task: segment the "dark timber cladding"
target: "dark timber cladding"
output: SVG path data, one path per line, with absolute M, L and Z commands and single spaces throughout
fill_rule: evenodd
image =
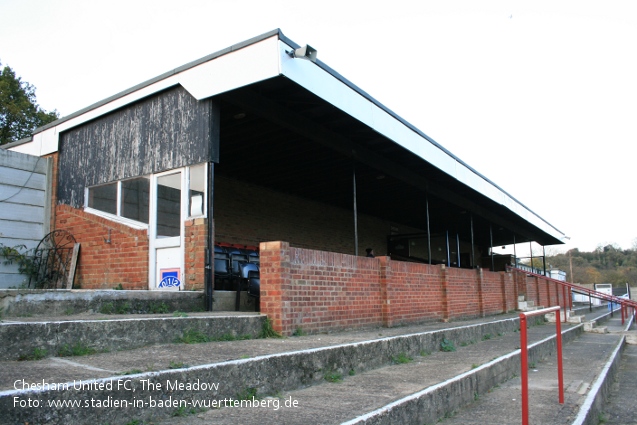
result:
M 219 108 L 212 100 L 197 101 L 180 85 L 157 94 L 73 129 L 60 135 L 58 195 L 60 202 L 79 208 L 83 205 L 85 187 L 156 173 L 180 167 L 212 161 L 218 163 L 219 151 Z

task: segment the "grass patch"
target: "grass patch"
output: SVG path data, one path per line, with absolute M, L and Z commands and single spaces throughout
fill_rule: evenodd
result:
M 63 357 L 84 356 L 94 354 L 98 351 L 97 350 L 81 342 L 78 342 L 72 345 L 66 344 L 58 351 L 58 356 Z
M 440 344 L 440 350 L 444 352 L 452 352 L 456 351 L 456 348 L 454 342 L 445 338 L 444 337 Z
M 259 336 L 261 338 L 281 338 L 282 336 L 281 334 L 275 331 L 272 327 L 272 323 L 270 319 L 271 318 L 266 318 L 262 326 L 261 332 Z
M 421 357 L 425 357 L 431 355 L 431 351 L 427 350 L 421 350 L 419 354 Z
M 122 372 L 122 375 L 130 375 L 137 374 L 145 372 L 144 371 L 140 369 L 133 369 L 126 371 Z
M 188 408 L 185 406 L 181 406 L 175 410 L 172 414 L 173 417 L 183 417 L 199 413 L 205 409 Z
M 249 335 L 241 335 L 237 336 L 232 334 L 225 334 L 218 337 L 212 337 L 205 334 L 200 331 L 192 329 L 189 329 L 184 332 L 181 337 L 178 337 L 175 341 L 175 343 L 179 343 L 192 344 L 212 342 L 228 341 L 247 340 L 253 338 Z
M 171 361 L 169 365 L 169 369 L 176 369 L 187 368 L 190 366 L 182 362 L 179 362 Z
M 163 302 L 152 302 L 149 307 L 149 311 L 154 314 L 162 314 L 169 313 L 169 309 L 168 305 Z
M 257 389 L 253 387 L 248 387 L 239 392 L 238 392 L 236 396 L 238 400 L 248 400 L 257 399 Z
M 349 374 L 348 372 L 349 376 L 354 376 L 356 373 L 354 369 L 350 369 Z
M 329 372 L 324 375 L 324 379 L 329 382 L 334 383 L 342 382 L 343 378 L 342 374 L 336 371 L 331 371 L 333 372 Z
M 20 361 L 29 361 L 40 360 L 46 357 L 47 357 L 48 353 L 46 349 L 38 348 L 34 348 L 32 353 L 24 355 L 20 355 L 18 359 Z
M 184 312 L 178 311 L 174 311 L 173 313 L 173 317 L 188 317 L 188 314 Z
M 300 337 L 301 336 L 306 336 L 307 334 L 300 326 L 295 329 L 295 330 L 292 334 L 292 336 Z
M 483 341 L 490 340 L 491 338 L 491 334 L 489 333 L 484 335 L 483 335 L 482 339 Z
M 115 311 L 115 307 L 113 303 L 111 302 L 106 302 L 108 303 L 104 303 L 100 306 L 99 311 L 102 314 L 107 314 L 109 315 L 114 313 Z
M 413 361 L 413 358 L 408 356 L 404 353 L 401 353 L 391 359 L 394 364 L 402 364 L 409 363 Z

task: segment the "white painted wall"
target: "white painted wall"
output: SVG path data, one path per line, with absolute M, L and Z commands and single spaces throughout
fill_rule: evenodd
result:
M 4 246 L 13 247 L 24 245 L 29 249 L 34 248 L 49 230 L 50 212 L 50 187 L 51 165 L 48 159 L 11 151 L 0 149 L 0 241 Z M 0 288 L 6 288 L 17 287 L 25 281 L 25 276 L 18 273 L 17 265 L 4 265 L 5 258 L 0 258 Z

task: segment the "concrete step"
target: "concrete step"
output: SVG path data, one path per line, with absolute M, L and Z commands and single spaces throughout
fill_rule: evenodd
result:
M 71 359 L 72 364 L 60 364 L 58 358 L 29 362 L 0 362 L 0 382 L 4 390 L 0 394 L 0 411 L 9 412 L 0 423 L 45 423 L 83 424 L 91 422 L 98 412 L 103 423 L 126 423 L 133 420 L 157 420 L 178 413 L 179 406 L 159 409 L 150 405 L 150 400 L 218 400 L 249 396 L 254 390 L 260 396 L 274 395 L 325 382 L 332 373 L 348 377 L 351 370 L 356 374 L 388 365 L 407 357 L 415 358 L 440 352 L 442 345 L 455 346 L 458 352 L 481 341 L 499 340 L 497 335 L 508 335 L 512 338 L 507 351 L 517 338 L 518 320 L 514 318 L 488 321 L 480 320 L 464 325 L 439 324 L 417 327 L 406 327 L 339 334 L 280 339 L 261 339 L 190 345 L 175 344 L 128 351 L 125 356 L 118 353 L 105 353 Z M 60 400 L 118 400 L 138 407 L 125 409 L 83 408 L 47 406 Z M 42 403 L 36 408 L 14 408 L 14 401 L 36 398 Z M 479 351 L 482 360 L 471 360 L 480 364 L 490 361 L 494 353 L 485 349 Z M 82 382 L 87 385 L 42 387 L 43 382 L 56 383 Z M 537 326 L 538 338 L 551 330 L 543 326 Z M 216 384 L 216 387 L 201 388 L 203 383 Z M 450 360 L 455 352 L 445 352 Z M 168 362 L 178 368 L 168 369 Z M 37 385 L 33 390 L 29 388 L 29 383 Z M 434 366 L 429 372 L 436 372 L 438 368 Z
M 622 354 L 616 379 L 611 388 L 608 402 L 603 405 L 603 412 L 599 418 L 601 423 L 608 425 L 622 425 L 635 423 L 635 413 L 634 396 L 637 390 L 637 345 L 626 345 Z
M 15 360 L 65 355 L 74 350 L 89 352 L 120 351 L 156 344 L 172 343 L 181 338 L 190 338 L 197 336 L 211 340 L 238 338 L 256 338 L 261 334 L 266 317 L 257 313 L 192 313 L 179 312 L 166 314 L 146 315 L 95 315 L 54 317 L 44 321 L 42 315 L 34 318 L 9 319 L 0 322 L 0 340 L 12 342 L 0 344 L 0 360 Z
M 83 314 L 153 314 L 178 311 L 185 312 L 200 312 L 205 310 L 203 291 L 197 291 L 98 290 L 47 290 L 25 289 L 1 289 L 0 294 L 0 319 L 60 316 L 67 316 Z M 223 311 L 232 312 L 236 310 L 236 291 L 214 291 L 213 311 Z M 248 296 L 243 290 L 240 294 L 239 310 L 247 312 L 254 312 L 256 307 L 254 298 Z
M 559 403 L 556 357 L 550 356 L 532 364 L 528 374 L 529 404 L 529 424 L 571 424 L 598 423 L 600 408 L 604 402 L 605 388 L 612 382 L 623 344 L 619 336 L 586 333 L 563 346 L 564 405 Z M 444 421 L 444 425 L 481 425 L 486 423 L 501 424 L 511 424 L 522 423 L 521 377 L 514 377 L 480 396 L 472 403 L 464 408 L 452 412 Z
M 259 339 L 198 344 L 179 344 L 161 345 L 127 351 L 124 355 L 112 352 L 67 359 L 52 358 L 26 362 L 0 362 L 0 423 L 48 423 L 81 424 L 94 422 L 97 414 L 101 423 L 222 423 L 316 423 L 316 418 L 321 418 L 321 423 L 340 423 L 380 409 L 409 413 L 414 402 L 426 408 L 418 423 L 434 423 L 428 418 L 442 418 L 514 376 L 519 365 L 516 355 L 519 339 L 517 314 L 509 318 L 481 319 L 454 324 L 440 323 L 278 339 Z M 530 362 L 537 362 L 555 346 L 553 325 L 542 325 L 529 328 L 529 341 L 535 345 L 531 350 Z M 201 412 L 192 405 L 194 400 L 251 400 L 255 394 L 262 400 L 249 408 L 217 409 Z M 582 332 L 584 326 L 564 325 L 565 343 Z M 82 403 L 82 407 L 48 405 L 62 401 Z M 29 400 L 37 401 L 38 407 L 27 407 Z M 342 383 L 329 383 L 340 378 Z M 411 423 L 398 420 L 390 423 Z M 129 408 L 121 408 L 125 401 Z M 276 399 L 280 408 L 275 409 Z

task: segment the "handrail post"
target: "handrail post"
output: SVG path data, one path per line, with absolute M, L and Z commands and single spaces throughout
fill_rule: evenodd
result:
M 622 324 L 623 326 L 625 322 L 625 318 L 624 305 L 622 304 L 620 304 L 621 314 Z
M 567 316 L 568 304 L 566 287 L 562 285 L 564 312 L 564 320 L 566 323 L 568 319 Z
M 521 377 L 522 399 L 522 425 L 528 425 L 529 414 L 528 397 L 528 358 L 527 335 L 527 320 L 526 315 L 520 314 L 520 336 L 521 358 Z
M 543 309 L 519 314 L 520 326 L 520 354 L 522 406 L 522 425 L 528 425 L 529 421 L 528 380 L 528 366 L 527 317 L 530 316 L 545 314 L 551 312 L 557 314 L 561 314 L 561 308 L 559 304 L 553 307 Z M 563 372 L 562 349 L 561 318 L 556 317 L 556 344 L 558 372 L 558 400 L 560 404 L 564 404 L 564 391 Z
M 563 372 L 562 345 L 561 324 L 559 320 L 556 320 L 557 359 L 558 369 L 558 388 L 559 394 L 558 398 L 559 400 L 559 404 L 564 404 L 564 391 Z

